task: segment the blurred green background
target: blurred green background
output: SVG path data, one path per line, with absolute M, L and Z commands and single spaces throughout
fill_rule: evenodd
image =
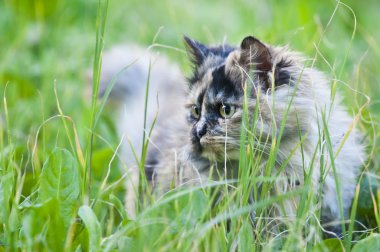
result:
M 371 167 L 379 168 L 379 134 L 376 129 L 380 112 L 380 45 L 379 18 L 380 2 L 376 0 L 337 2 L 339 1 L 304 1 L 300 0 L 286 1 L 205 1 L 197 0 L 191 1 L 177 0 L 151 1 L 131 0 L 127 1 L 113 0 L 109 4 L 104 44 L 105 50 L 116 44 L 127 43 L 135 43 L 148 47 L 156 36 L 156 43 L 183 49 L 182 38 L 184 34 L 206 43 L 220 43 L 225 40 L 232 44 L 238 45 L 244 36 L 253 35 L 270 44 L 289 44 L 291 48 L 300 51 L 310 58 L 314 58 L 318 51 L 317 66 L 325 71 L 333 78 L 337 78 L 361 93 L 354 92 L 340 84 L 338 85 L 344 94 L 347 108 L 356 112 L 366 101 L 365 94 L 371 98 L 371 103 L 364 111 L 365 119 L 372 121 L 362 124 L 371 154 Z M 90 98 L 85 95 L 86 83 L 85 71 L 93 66 L 96 30 L 97 0 L 50 0 L 2 0 L 0 6 L 0 93 L 6 97 L 9 120 L 7 120 L 9 132 L 13 135 L 20 156 L 26 156 L 38 128 L 44 120 L 58 113 L 54 91 L 55 85 L 63 113 L 71 117 L 77 126 L 81 142 L 85 143 L 84 135 L 88 134 Z M 60 123 L 52 122 L 42 128 L 42 150 L 48 150 L 57 145 L 66 145 L 65 140 L 60 137 Z M 97 132 L 113 146 L 117 143 L 111 115 L 106 110 Z M 163 53 L 182 66 L 186 75 L 190 68 L 185 54 L 171 49 L 160 48 Z M 94 162 L 101 171 L 106 160 L 101 160 L 112 153 L 104 143 L 98 143 L 95 149 L 100 151 L 99 162 Z M 1 107 L 2 130 L 6 129 L 3 103 Z

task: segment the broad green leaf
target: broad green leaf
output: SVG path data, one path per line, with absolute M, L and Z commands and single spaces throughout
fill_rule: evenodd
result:
M 119 251 L 138 251 L 139 249 L 137 242 L 133 239 L 129 237 L 121 237 L 118 242 L 118 247 Z
M 76 160 L 70 152 L 64 149 L 55 149 L 50 155 L 48 159 L 44 164 L 41 176 L 39 190 L 39 202 L 45 202 L 51 200 L 55 200 L 58 204 L 56 211 L 59 210 L 60 217 L 64 220 L 65 225 L 68 225 L 75 211 L 74 207 L 77 203 L 80 193 L 80 175 Z
M 342 240 L 335 238 L 330 238 L 332 239 L 327 239 L 317 244 L 313 247 L 312 251 L 315 252 L 338 252 L 343 251 L 343 245 Z
M 378 178 L 369 176 L 370 175 L 365 175 L 360 184 L 360 191 L 359 196 L 358 209 L 359 213 L 363 215 L 364 214 L 373 213 L 373 203 L 371 195 L 371 191 L 374 195 L 380 187 L 380 181 Z
M 247 221 L 245 221 L 242 226 L 239 232 L 239 251 L 243 251 L 241 252 L 248 251 L 254 251 L 253 245 L 254 245 L 253 237 L 252 224 Z
M 81 206 L 79 209 L 78 215 L 83 221 L 86 227 L 88 234 L 89 239 L 89 243 L 88 245 L 89 251 L 100 251 L 101 232 L 101 228 L 96 216 L 91 208 L 87 206 Z
M 380 234 L 376 233 L 377 234 L 373 234 L 368 237 L 364 239 L 359 241 L 352 249 L 352 252 L 365 252 L 380 251 Z
M 113 203 L 113 204 L 115 208 L 118 212 L 124 221 L 129 219 L 125 208 L 123 204 L 120 200 L 120 199 L 115 196 L 112 193 L 109 198 L 110 198 L 110 202 Z

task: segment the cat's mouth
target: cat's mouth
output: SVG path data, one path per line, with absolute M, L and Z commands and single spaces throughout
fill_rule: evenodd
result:
M 207 136 L 205 136 L 200 139 L 199 138 L 199 143 L 202 148 L 202 150 L 207 151 L 214 151 L 214 152 L 219 150 L 220 148 L 220 144 L 216 143 L 213 140 L 213 139 Z
M 227 158 L 229 159 L 233 158 L 238 150 L 237 150 L 231 146 L 228 142 L 216 142 L 215 139 L 211 139 L 207 137 L 202 137 L 199 141 L 201 155 L 204 157 L 209 159 L 218 161 L 219 160 L 223 160 Z

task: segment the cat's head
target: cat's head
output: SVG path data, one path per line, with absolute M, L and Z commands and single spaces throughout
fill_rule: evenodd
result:
M 266 92 L 271 90 L 272 85 L 279 86 L 283 84 L 290 85 L 293 81 L 287 69 L 293 65 L 290 59 L 278 57 L 274 48 L 268 46 L 251 36 L 244 38 L 239 47 L 232 47 L 228 45 L 223 45 L 212 47 L 207 46 L 185 36 L 184 39 L 190 59 L 194 66 L 194 73 L 189 79 L 189 92 L 187 105 L 188 111 L 188 120 L 190 127 L 190 137 L 193 150 L 210 159 L 223 160 L 226 156 L 231 159 L 236 159 L 239 154 L 241 125 L 243 110 L 244 89 L 250 90 L 248 98 L 252 107 L 259 91 Z

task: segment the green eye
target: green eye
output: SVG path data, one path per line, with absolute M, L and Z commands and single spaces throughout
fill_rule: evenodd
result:
M 200 115 L 200 112 L 198 106 L 194 105 L 191 107 L 191 113 L 194 118 L 199 119 Z
M 222 104 L 220 107 L 219 112 L 221 116 L 222 117 L 226 119 L 232 117 L 232 116 L 235 112 L 235 106 L 226 104 Z

